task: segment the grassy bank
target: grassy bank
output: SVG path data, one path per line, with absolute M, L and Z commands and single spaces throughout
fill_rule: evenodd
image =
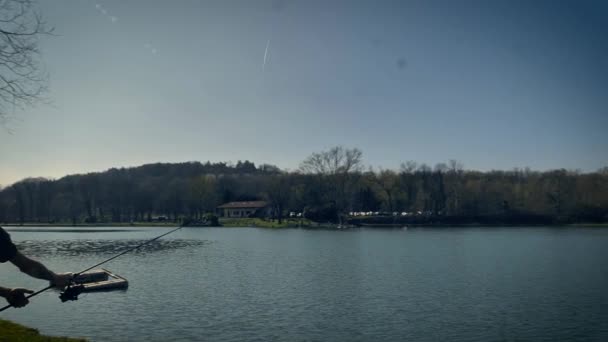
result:
M 0 342 L 49 342 L 64 342 L 87 341 L 84 339 L 79 339 L 64 337 L 53 337 L 41 335 L 36 329 L 26 327 L 22 325 L 8 321 L 0 319 Z
M 220 218 L 219 220 L 220 224 L 224 227 L 250 227 L 273 228 L 279 228 L 302 227 L 311 227 L 311 221 L 304 219 L 285 219 L 280 223 L 276 220 L 266 220 L 258 218 Z

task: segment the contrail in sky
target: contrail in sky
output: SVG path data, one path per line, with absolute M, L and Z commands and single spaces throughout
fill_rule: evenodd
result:
M 267 61 L 268 50 L 269 48 L 270 40 L 268 40 L 267 43 L 264 55 L 263 64 L 263 72 L 265 69 L 265 65 Z

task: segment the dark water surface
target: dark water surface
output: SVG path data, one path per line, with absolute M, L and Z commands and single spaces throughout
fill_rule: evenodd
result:
M 341 231 L 274 230 L 248 228 L 185 228 L 141 250 L 112 261 L 106 267 L 130 280 L 130 288 L 126 291 L 82 295 L 79 301 L 62 304 L 55 293 L 48 292 L 36 297 L 27 308 L 4 311 L 0 316 L 37 328 L 46 334 L 88 337 L 93 341 L 380 341 L 504 341 L 529 340 L 608 341 L 608 229 L 566 228 L 495 228 L 380 230 L 368 229 Z M 10 230 L 11 235 L 25 253 L 40 259 L 54 269 L 77 271 L 166 231 L 162 228 L 124 229 L 96 229 L 94 233 L 64 228 Z M 10 264 L 0 264 L 0 285 L 44 288 L 44 282 L 26 277 Z

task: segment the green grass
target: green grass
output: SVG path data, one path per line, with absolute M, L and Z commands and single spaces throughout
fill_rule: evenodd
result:
M 276 228 L 303 227 L 307 227 L 311 225 L 311 221 L 304 219 L 303 220 L 297 219 L 284 219 L 279 225 L 278 220 L 265 220 L 258 218 L 220 218 L 219 221 L 222 226 L 227 227 L 251 227 L 272 228 Z
M 53 337 L 41 335 L 39 333 L 36 329 L 30 328 L 8 321 L 0 319 L 0 342 L 64 342 L 87 341 L 84 339 L 78 339 L 63 337 Z

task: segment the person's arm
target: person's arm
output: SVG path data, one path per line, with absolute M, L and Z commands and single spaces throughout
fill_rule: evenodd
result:
M 33 277 L 40 279 L 48 280 L 52 285 L 59 287 L 63 287 L 68 285 L 72 277 L 72 273 L 57 274 L 53 272 L 46 267 L 41 263 L 26 256 L 17 251 L 14 257 L 8 260 L 16 266 L 23 272 Z

